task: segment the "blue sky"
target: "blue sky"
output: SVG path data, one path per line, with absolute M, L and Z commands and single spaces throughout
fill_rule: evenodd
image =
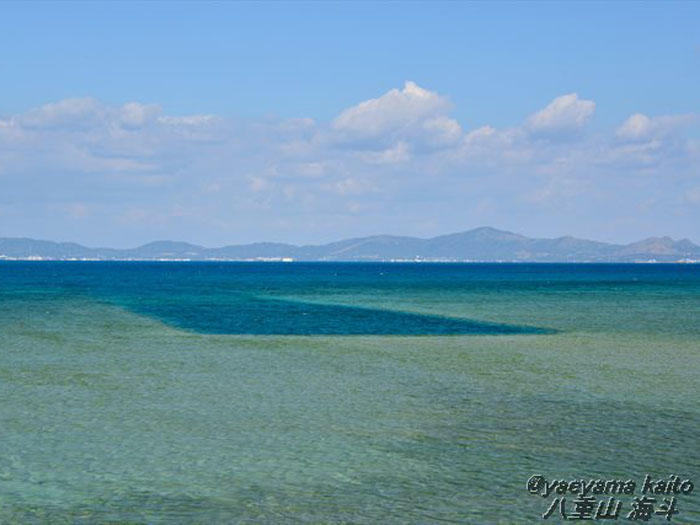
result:
M 126 247 L 159 238 L 181 239 L 212 245 L 262 240 L 321 242 L 348 236 L 387 233 L 427 236 L 489 225 L 538 236 L 574 235 L 610 241 L 629 241 L 653 234 L 700 239 L 700 128 L 700 3 L 219 3 L 22 3 L 1 4 L 0 61 L 0 236 L 28 236 Z

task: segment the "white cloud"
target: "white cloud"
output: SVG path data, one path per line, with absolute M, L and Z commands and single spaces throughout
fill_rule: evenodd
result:
M 636 113 L 627 118 L 618 128 L 616 131 L 617 138 L 624 141 L 645 141 L 665 136 L 670 134 L 693 122 L 696 118 L 694 114 L 676 115 L 669 115 L 659 116 L 651 118 L 641 113 Z
M 18 124 L 24 128 L 53 128 L 76 129 L 85 129 L 93 126 L 102 120 L 104 113 L 104 106 L 94 99 L 90 98 L 72 98 L 44 105 L 17 117 Z
M 187 116 L 167 116 L 159 117 L 158 121 L 163 124 L 174 126 L 188 126 L 190 127 L 207 125 L 215 122 L 219 120 L 218 117 L 211 115 L 189 115 Z
M 450 145 L 456 143 L 462 135 L 462 128 L 456 120 L 445 116 L 440 116 L 424 121 L 423 126 L 428 138 L 436 145 Z
M 130 128 L 138 128 L 155 121 L 157 117 L 161 114 L 162 110 L 159 105 L 151 104 L 142 104 L 135 102 L 130 102 L 123 105 L 120 112 L 120 120 L 123 126 Z
M 493 127 L 489 126 L 483 126 L 468 133 L 464 138 L 464 143 L 472 143 L 479 142 L 494 136 L 496 131 Z
M 251 176 L 248 177 L 249 181 L 249 186 L 252 191 L 257 193 L 258 192 L 269 190 L 273 186 L 269 181 L 262 177 Z
M 362 102 L 343 111 L 334 120 L 332 125 L 335 130 L 362 137 L 371 137 L 383 134 L 395 132 L 436 116 L 446 113 L 450 107 L 448 100 L 444 97 L 428 90 L 422 88 L 413 82 L 407 81 L 402 90 L 396 89 L 391 90 L 380 97 Z
M 532 115 L 527 122 L 529 129 L 536 133 L 550 134 L 551 133 L 568 133 L 582 128 L 588 121 L 592 115 L 595 109 L 595 104 L 593 101 L 580 99 L 576 93 L 570 93 L 556 98 L 543 109 Z
M 359 155 L 366 162 L 370 164 L 386 164 L 384 165 L 403 163 L 407 162 L 411 157 L 409 147 L 404 141 L 399 141 L 394 146 L 378 152 L 364 152 Z
M 328 188 L 332 191 L 340 195 L 361 195 L 374 190 L 373 186 L 366 181 L 351 177 L 348 177 L 328 185 Z
M 324 163 L 320 162 L 306 162 L 304 163 L 300 163 L 296 165 L 296 172 L 300 175 L 305 177 L 314 178 L 318 178 L 323 176 L 326 172 L 328 168 Z
M 649 137 L 651 133 L 652 127 L 651 119 L 645 115 L 638 113 L 630 116 L 617 130 L 616 134 L 619 138 L 627 140 L 645 139 Z

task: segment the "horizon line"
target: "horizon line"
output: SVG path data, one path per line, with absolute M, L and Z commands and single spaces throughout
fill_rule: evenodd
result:
M 519 236 L 532 240 L 554 240 L 568 238 L 583 241 L 594 242 L 602 244 L 623 246 L 652 239 L 669 239 L 675 242 L 687 241 L 697 245 L 695 241 L 687 237 L 674 238 L 670 235 L 652 236 L 625 242 L 611 242 L 582 237 L 578 237 L 568 234 L 551 237 L 532 237 L 528 235 L 508 230 L 501 229 L 490 226 L 480 226 L 474 228 L 435 235 L 428 237 L 421 237 L 413 235 L 405 235 L 382 233 L 359 236 L 346 237 L 325 242 L 296 243 L 281 241 L 271 241 L 233 242 L 217 246 L 207 246 L 190 241 L 161 238 L 130 247 L 122 248 L 116 248 L 104 245 L 92 245 L 70 240 L 60 240 L 23 236 L 16 237 L 12 236 L 0 236 L 0 240 L 24 240 L 62 244 L 76 244 L 86 248 L 95 249 L 132 250 L 158 243 L 175 243 L 188 244 L 199 248 L 212 249 L 217 249 L 235 246 L 246 246 L 260 244 L 279 244 L 298 248 L 303 247 L 322 246 L 339 242 L 384 237 L 411 239 L 421 240 L 425 241 L 448 236 L 474 232 L 480 230 L 490 230 L 501 233 Z

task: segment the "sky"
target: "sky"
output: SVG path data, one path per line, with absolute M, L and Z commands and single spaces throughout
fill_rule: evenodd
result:
M 700 2 L 488 3 L 363 3 L 3 2 L 0 13 L 0 237 L 26 237 L 126 248 L 163 238 L 213 246 L 259 241 L 319 243 L 374 233 L 430 237 L 487 225 L 535 237 L 573 236 L 620 243 L 663 234 L 700 243 Z

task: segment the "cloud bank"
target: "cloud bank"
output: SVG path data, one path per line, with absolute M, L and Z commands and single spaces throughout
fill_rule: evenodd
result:
M 96 244 L 132 245 L 157 238 L 184 239 L 212 245 L 265 239 L 310 242 L 380 232 L 431 235 L 488 224 L 533 235 L 574 234 L 606 240 L 627 240 L 646 233 L 698 237 L 700 180 L 700 142 L 697 138 L 697 115 L 631 115 L 613 129 L 595 127 L 596 103 L 575 93 L 562 94 L 510 127 L 503 129 L 454 120 L 450 98 L 409 81 L 404 86 L 342 109 L 330 122 L 318 122 L 310 118 L 239 120 L 210 115 L 167 115 L 159 105 L 132 101 L 116 107 L 90 98 L 65 99 L 0 119 L 0 235 L 67 239 Z

